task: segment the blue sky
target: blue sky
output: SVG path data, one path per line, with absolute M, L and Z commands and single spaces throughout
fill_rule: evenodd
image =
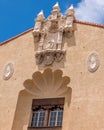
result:
M 58 1 L 56 0 L 0 0 L 0 42 L 2 42 L 25 31 L 26 30 L 31 28 L 34 27 L 34 20 L 41 9 L 44 11 L 45 18 L 46 17 L 49 15 L 50 15 L 53 5 Z M 97 23 L 104 24 L 104 20 L 103 16 L 104 12 L 104 0 L 58 0 L 61 10 L 62 13 L 65 13 L 66 9 L 72 4 L 74 5 L 76 11 L 76 15 L 77 19 L 84 21 L 94 22 Z M 101 2 L 98 2 L 99 1 Z

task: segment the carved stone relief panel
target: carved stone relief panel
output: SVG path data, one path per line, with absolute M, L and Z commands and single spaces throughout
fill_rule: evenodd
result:
M 13 74 L 14 70 L 13 65 L 12 63 L 9 63 L 5 66 L 3 74 L 3 78 L 4 80 L 8 80 Z
M 90 72 L 95 72 L 98 68 L 100 64 L 99 57 L 98 59 L 98 54 L 94 52 L 90 54 L 87 61 L 88 69 Z

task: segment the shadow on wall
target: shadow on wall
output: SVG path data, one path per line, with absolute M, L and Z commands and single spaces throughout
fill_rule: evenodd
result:
M 21 90 L 23 91 L 20 91 L 18 98 L 16 109 L 13 123 L 12 130 L 27 130 L 28 125 L 30 116 L 32 103 L 33 95 L 29 94 L 26 90 Z
M 64 39 L 63 38 L 64 42 L 63 43 L 65 44 L 66 43 L 66 47 L 69 47 L 76 46 L 75 33 L 76 32 L 69 33 L 71 32 L 67 33 Z M 65 46 L 65 45 L 64 45 L 64 46 Z

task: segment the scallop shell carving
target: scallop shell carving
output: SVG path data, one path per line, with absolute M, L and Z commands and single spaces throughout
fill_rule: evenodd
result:
M 88 63 L 88 70 L 91 72 L 95 72 L 98 68 L 100 64 L 98 56 L 96 53 L 91 53 L 88 58 L 87 65 Z
M 51 69 L 47 69 L 42 73 L 38 71 L 34 73 L 33 72 L 32 79 L 29 79 L 24 82 L 24 86 L 26 90 L 32 94 L 33 94 L 37 97 L 48 97 L 61 96 L 65 95 L 68 91 L 70 91 L 71 88 L 69 87 L 67 87 L 67 85 L 70 81 L 70 78 L 67 76 L 62 77 L 64 76 L 62 76 L 63 72 L 60 70 L 55 70 L 53 73 Z

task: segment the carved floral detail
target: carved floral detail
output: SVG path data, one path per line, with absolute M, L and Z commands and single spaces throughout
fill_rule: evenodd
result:
M 32 79 L 29 79 L 24 82 L 24 86 L 27 91 L 32 94 L 36 96 L 37 97 L 48 97 L 48 98 L 52 96 L 62 96 L 71 90 L 71 88 L 66 86 L 69 84 L 70 80 L 71 79 L 67 76 L 62 77 L 64 76 L 62 76 L 63 72 L 61 70 L 57 70 L 53 71 L 52 70 L 48 68 L 49 69 L 47 69 L 42 73 L 38 71 L 34 73 L 33 72 Z

